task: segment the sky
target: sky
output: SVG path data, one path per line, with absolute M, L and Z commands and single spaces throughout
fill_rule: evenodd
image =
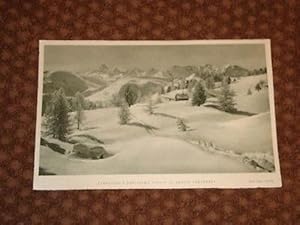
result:
M 164 71 L 174 65 L 179 65 L 184 66 L 188 65 L 197 66 L 208 64 L 219 66 L 230 64 L 238 65 L 248 69 L 254 69 L 266 66 L 264 44 L 228 44 L 226 45 L 189 45 L 147 46 L 93 46 L 51 45 L 45 46 L 44 57 L 44 70 L 66 70 L 76 72 L 95 70 L 103 63 L 112 68 L 117 67 L 124 70 L 136 67 L 145 70 L 152 68 L 156 68 Z

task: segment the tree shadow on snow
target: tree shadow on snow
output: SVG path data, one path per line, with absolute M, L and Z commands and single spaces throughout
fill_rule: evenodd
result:
M 93 136 L 88 134 L 79 134 L 75 135 L 72 135 L 72 137 L 81 137 L 89 139 L 100 144 L 104 144 L 104 142 Z M 74 143 L 70 142 L 73 144 L 74 144 Z M 76 143 L 78 142 L 74 142 Z
M 187 128 L 187 131 L 195 131 L 197 129 L 193 128 Z
M 140 127 L 146 129 L 146 130 L 148 133 L 154 130 L 158 130 L 159 129 L 155 127 L 147 124 L 145 124 L 138 122 L 133 122 L 126 124 L 130 126 L 135 126 Z
M 91 127 L 86 127 L 81 130 L 90 130 L 100 128 L 97 126 L 93 126 L 95 127 L 91 126 Z
M 161 116 L 174 119 L 180 119 L 180 118 L 169 114 L 163 113 L 153 113 L 153 115 Z
M 65 152 L 66 150 L 59 145 L 58 144 L 49 142 L 45 139 L 41 137 L 40 145 L 48 147 L 52 150 L 61 154 L 65 154 Z
M 226 113 L 238 115 L 250 116 L 257 115 L 256 113 L 252 113 L 244 111 L 236 110 L 238 111 L 232 112 L 228 112 Z M 204 107 L 213 108 L 224 112 L 219 106 L 212 104 L 207 104 L 203 106 L 206 106 Z

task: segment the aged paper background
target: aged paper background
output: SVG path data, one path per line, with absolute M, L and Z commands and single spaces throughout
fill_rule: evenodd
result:
M 75 1 L 42 1 L 0 1 L 1 71 L 0 81 L 1 123 L 0 181 L 1 185 L 0 193 L 2 197 L 0 217 L 0 224 L 162 224 L 295 224 L 299 215 L 299 187 L 299 161 L 297 133 L 299 130 L 296 106 L 298 102 L 296 89 L 299 81 L 297 74 L 297 59 L 296 44 L 298 40 L 297 25 L 299 4 L 296 0 L 270 2 L 265 0 L 232 2 L 227 0 L 219 1 L 206 1 L 202 0 L 185 2 L 177 1 L 104 1 L 104 3 Z M 272 49 L 276 112 L 279 150 L 283 185 L 282 189 L 222 190 L 150 190 L 46 192 L 32 191 L 32 183 L 38 68 L 38 40 L 43 39 L 158 39 L 229 39 L 231 38 L 270 38 L 272 42 Z

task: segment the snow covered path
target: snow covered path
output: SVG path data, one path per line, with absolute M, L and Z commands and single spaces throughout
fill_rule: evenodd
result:
M 45 147 L 41 146 L 41 156 L 40 165 L 50 172 L 61 175 L 77 175 L 100 174 L 139 174 L 172 173 L 215 173 L 226 172 L 230 173 L 234 172 L 238 173 L 245 172 L 254 172 L 256 171 L 240 162 L 225 156 L 215 154 L 203 151 L 193 145 L 177 139 L 161 137 L 149 136 L 122 143 L 124 150 L 109 158 L 100 160 L 87 160 L 73 159 L 55 152 Z

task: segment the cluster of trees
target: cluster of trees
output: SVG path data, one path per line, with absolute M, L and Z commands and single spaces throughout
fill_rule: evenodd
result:
M 69 108 L 70 112 L 75 112 L 77 110 L 77 106 L 78 106 L 76 102 L 77 96 L 80 93 L 78 92 L 77 92 L 74 97 L 66 97 L 70 107 Z M 80 94 L 82 99 L 84 99 L 84 103 L 83 104 L 82 106 L 84 110 L 92 110 L 97 108 L 97 105 L 93 102 L 89 101 L 83 97 L 84 96 Z
M 249 75 L 256 75 L 263 74 L 267 73 L 267 68 L 266 67 L 262 67 L 264 68 L 255 69 L 251 71 L 249 71 Z
M 267 86 L 266 81 L 262 80 L 261 80 L 256 84 L 255 89 L 255 90 L 260 91 L 262 89 Z
M 120 107 L 119 112 L 119 121 L 122 125 L 126 124 L 130 121 L 131 117 L 130 111 L 129 107 L 135 103 L 138 94 L 134 90 L 134 88 L 130 88 L 130 86 L 127 86 L 122 93 L 124 93 L 122 100 L 119 106 Z M 236 112 L 235 104 L 234 99 L 235 94 L 230 88 L 230 81 L 228 77 L 225 77 L 222 83 L 222 86 L 218 98 L 220 109 L 226 112 Z M 205 103 L 207 98 L 207 92 L 202 82 L 197 82 L 195 86 L 192 98 L 192 106 L 199 106 Z M 176 122 L 177 126 L 180 131 L 187 131 L 188 127 L 183 119 L 178 119 Z M 151 115 L 154 113 L 155 106 L 150 98 L 150 100 L 146 106 L 146 112 Z
M 266 81 L 262 80 L 261 80 L 255 85 L 254 89 L 259 92 L 260 91 L 264 88 L 269 86 L 267 84 Z M 247 92 L 248 95 L 252 95 L 252 91 L 250 87 Z
M 66 97 L 64 91 L 61 87 L 59 90 L 55 91 L 50 95 L 48 97 L 48 103 L 46 107 L 45 114 L 45 119 L 46 131 L 47 135 L 51 136 L 60 140 L 65 141 L 67 137 L 71 130 L 72 125 L 75 123 L 78 130 L 81 126 L 84 119 L 84 110 L 87 109 L 87 104 L 89 104 L 79 92 L 76 93 L 75 97 L 71 98 Z M 136 103 L 138 98 L 138 94 L 137 89 L 133 86 L 129 85 L 124 87 L 121 91 L 122 95 L 118 104 L 120 108 L 119 113 L 120 124 L 126 124 L 130 121 L 131 117 L 129 107 Z M 149 105 L 149 113 L 152 114 L 153 112 L 153 105 Z M 74 116 L 72 118 L 69 112 L 74 112 Z
M 229 84 L 233 82 L 236 82 L 237 79 L 236 78 L 232 78 L 229 76 L 224 76 L 212 75 L 210 76 L 206 76 L 205 79 L 200 79 L 200 81 L 196 79 L 193 79 L 185 81 L 182 80 L 174 85 L 174 80 L 168 87 L 167 85 L 165 89 L 163 89 L 162 93 L 166 93 L 170 92 L 174 90 L 183 89 L 188 89 L 189 92 L 191 92 L 199 82 L 202 82 L 204 85 L 206 89 L 214 89 L 215 87 L 215 82 L 221 81 L 222 82 L 226 82 Z
M 49 98 L 49 103 L 46 108 L 45 113 L 45 117 L 46 131 L 47 135 L 49 135 L 60 140 L 65 141 L 67 136 L 70 132 L 73 123 L 75 120 L 78 129 L 80 129 L 80 125 L 82 124 L 84 117 L 84 109 L 85 101 L 83 96 L 78 92 L 76 94 L 72 104 L 75 110 L 75 115 L 72 120 L 69 113 L 71 108 L 70 104 L 65 95 L 64 91 L 61 87 L 60 89 L 51 94 Z
M 235 95 L 234 91 L 230 89 L 230 85 L 231 81 L 229 77 L 225 77 L 223 80 L 222 85 L 220 91 L 217 96 L 220 109 L 226 112 L 236 112 L 235 104 L 234 99 Z M 202 83 L 198 82 L 195 87 L 192 98 L 192 105 L 195 106 L 199 106 L 205 103 L 207 98 L 207 89 L 209 89 L 210 88 L 205 89 Z M 212 87 L 206 84 L 208 83 L 205 84 L 210 87 Z
M 46 112 L 47 106 L 52 103 L 51 102 L 51 101 L 53 94 L 43 94 L 42 112 L 42 114 L 43 116 Z M 70 113 L 71 112 L 75 112 L 77 109 L 75 102 L 76 104 L 76 93 L 74 97 L 66 96 L 65 97 L 69 105 L 68 109 Z M 100 107 L 96 105 L 96 103 L 89 101 L 85 99 L 84 104 L 83 106 L 84 110 L 92 110 Z

